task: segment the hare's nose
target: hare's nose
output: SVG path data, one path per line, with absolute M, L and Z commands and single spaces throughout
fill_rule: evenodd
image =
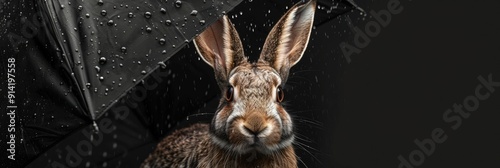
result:
M 267 127 L 268 126 L 264 127 L 258 129 L 255 129 L 255 126 L 254 129 L 250 128 L 245 125 L 243 127 L 246 132 L 252 135 L 257 136 L 267 128 Z
M 255 136 L 256 137 L 263 132 L 268 128 L 266 120 L 264 115 L 263 114 L 255 113 L 254 114 L 250 114 L 245 120 L 244 124 L 243 125 L 243 131 L 251 136 Z

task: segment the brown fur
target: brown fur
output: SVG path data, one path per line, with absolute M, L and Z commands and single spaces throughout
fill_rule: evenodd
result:
M 292 7 L 280 20 L 271 31 L 267 39 L 259 60 L 251 64 L 244 55 L 241 42 L 235 29 L 227 16 L 217 21 L 195 38 L 194 43 L 198 52 L 205 62 L 214 68 L 216 80 L 222 91 L 221 95 L 230 95 L 221 100 L 211 124 L 198 124 L 176 131 L 161 141 L 155 150 L 145 161 L 141 167 L 193 167 L 204 168 L 231 167 L 248 168 L 252 167 L 267 168 L 297 168 L 297 161 L 292 144 L 294 140 L 292 120 L 281 104 L 281 98 L 277 99 L 278 90 L 286 81 L 290 68 L 298 62 L 302 56 L 308 42 L 312 25 L 315 7 L 315 0 L 304 3 L 299 3 Z
M 144 162 L 141 167 L 145 168 L 166 167 L 178 167 L 215 168 L 224 167 L 253 168 L 257 167 L 262 168 L 287 168 L 296 167 L 296 160 L 294 151 L 292 146 L 287 147 L 281 152 L 268 156 L 256 153 L 240 154 L 235 154 L 220 148 L 211 141 L 209 135 L 209 124 L 194 124 L 192 126 L 182 129 L 176 131 L 158 144 L 156 149 Z

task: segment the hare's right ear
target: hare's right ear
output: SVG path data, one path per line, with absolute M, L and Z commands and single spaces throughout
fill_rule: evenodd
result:
M 247 62 L 247 60 L 244 54 L 242 44 L 239 37 L 237 32 L 228 18 L 225 14 L 223 17 L 211 25 L 197 37 L 194 39 L 194 43 L 197 50 L 203 60 L 208 64 L 214 68 L 216 77 L 219 84 L 227 84 L 228 76 L 232 69 L 242 63 Z
M 282 79 L 282 84 L 284 84 L 287 79 L 290 68 L 300 60 L 307 46 L 312 28 L 316 5 L 316 0 L 311 0 L 304 2 L 300 2 L 295 5 L 278 21 L 269 34 L 263 47 L 259 60 L 261 62 L 267 63 L 279 73 Z

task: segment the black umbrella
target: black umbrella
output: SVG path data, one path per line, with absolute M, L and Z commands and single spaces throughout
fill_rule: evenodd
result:
M 271 1 L 265 2 L 257 2 L 246 1 L 231 12 L 228 12 L 242 1 L 178 1 L 117 2 L 99 1 L 41 1 L 24 3 L 16 1 L 7 1 L 2 11 L 2 25 L 10 29 L 3 29 L 2 38 L 6 45 L 2 45 L 2 55 L 11 55 L 15 57 L 19 75 L 17 79 L 18 97 L 17 105 L 25 109 L 19 109 L 18 130 L 15 135 L 22 138 L 18 144 L 17 162 L 5 162 L 11 165 L 26 165 L 26 161 L 34 160 L 29 166 L 47 165 L 47 167 L 68 166 L 97 166 L 128 165 L 140 163 L 153 146 L 156 139 L 165 135 L 175 126 L 182 124 L 185 117 L 192 114 L 212 112 L 216 103 L 217 87 L 213 80 L 212 70 L 201 62 L 189 43 L 193 37 L 226 12 L 236 25 L 250 58 L 258 53 L 265 37 L 276 21 L 294 2 Z M 315 25 L 319 26 L 356 7 L 349 1 L 319 1 Z M 190 122 L 206 121 L 210 115 L 190 116 Z M 129 154 L 133 151 L 138 152 L 137 156 Z

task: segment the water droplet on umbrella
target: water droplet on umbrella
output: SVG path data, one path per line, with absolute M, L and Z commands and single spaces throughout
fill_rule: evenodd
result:
M 100 81 L 103 81 L 104 79 L 103 75 L 102 77 L 101 75 L 99 78 Z
M 142 70 L 141 73 L 143 75 L 145 75 L 147 72 L 144 70 Z
M 136 62 L 139 64 L 137 65 L 141 65 L 141 61 Z
M 170 20 L 166 20 L 165 23 L 167 26 L 168 26 L 172 24 L 172 21 Z
M 159 44 L 161 45 L 165 45 L 166 41 L 164 38 L 160 38 L 162 39 L 159 39 Z
M 151 18 L 152 15 L 151 12 L 145 12 L 144 17 L 148 19 Z
M 94 93 L 97 93 L 98 91 L 98 89 L 96 88 L 94 88 Z
M 133 16 L 134 16 L 132 12 L 129 12 L 128 15 L 129 18 L 133 18 Z
M 204 25 L 205 24 L 205 20 L 201 20 L 199 21 L 200 25 Z
M 106 16 L 107 15 L 107 11 L 106 10 L 102 10 L 101 13 L 102 16 Z
M 114 21 L 113 20 L 109 20 L 107 23 L 108 26 L 113 26 L 114 25 Z
M 181 0 L 177 0 L 176 2 L 175 0 L 175 7 L 180 8 L 182 5 L 182 1 Z
M 198 13 L 198 11 L 196 10 L 192 10 L 190 14 L 193 16 L 196 16 Z
M 124 47 L 121 47 L 122 54 L 123 52 L 124 54 L 127 50 L 127 48 L 123 46 Z
M 167 12 L 165 8 L 162 8 L 160 9 L 161 13 L 166 14 Z
M 88 13 L 84 15 L 88 18 L 90 17 L 90 14 Z
M 100 72 L 100 67 L 99 66 L 95 66 L 96 71 L 99 72 Z
M 151 33 L 152 32 L 152 28 L 151 27 L 147 27 L 146 30 L 146 32 Z
M 60 8 L 63 9 L 64 9 L 65 6 L 64 5 L 60 5 Z
M 172 48 L 175 48 L 177 46 L 173 45 L 172 44 Z
M 123 64 L 121 63 L 118 65 L 121 67 L 123 67 Z
M 98 0 L 98 5 L 101 6 L 104 4 L 103 0 Z
M 84 7 L 80 5 L 79 7 L 78 5 L 78 10 L 80 10 L 80 12 L 83 8 Z
M 165 63 L 161 61 L 162 62 L 158 62 L 158 66 L 159 64 L 161 68 L 164 69 L 166 68 L 166 64 Z
M 107 60 L 105 57 L 100 57 L 99 62 L 101 64 L 105 64 Z
M 164 50 L 163 49 L 162 54 L 166 54 L 167 52 L 168 51 Z
M 90 83 L 86 83 L 86 87 L 89 88 L 90 88 L 91 84 Z

